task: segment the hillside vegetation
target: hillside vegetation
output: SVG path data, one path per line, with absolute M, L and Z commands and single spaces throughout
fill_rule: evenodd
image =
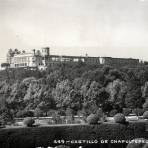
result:
M 145 65 L 141 66 L 132 68 L 130 66 L 122 67 L 113 67 L 105 65 L 103 66 L 91 65 L 87 65 L 80 62 L 75 64 L 64 64 L 60 63 L 48 67 L 46 71 L 42 71 L 25 69 L 7 69 L 0 72 L 0 118 L 4 121 L 2 122 L 7 122 L 15 117 L 36 116 L 50 116 L 56 113 L 60 115 L 65 115 L 69 114 L 86 116 L 92 113 L 102 111 L 109 116 L 113 116 L 117 113 L 124 113 L 126 116 L 130 113 L 135 113 L 140 116 L 143 112 L 148 110 L 148 69 Z

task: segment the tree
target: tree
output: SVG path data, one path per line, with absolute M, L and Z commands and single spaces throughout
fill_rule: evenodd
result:
M 4 124 L 5 125 L 9 122 L 13 122 L 13 115 L 5 99 L 3 98 L 1 98 L 0 103 L 0 120 L 1 124 Z
M 20 118 L 29 117 L 33 117 L 34 115 L 33 111 L 25 110 L 19 110 L 16 115 L 16 117 Z
M 1 67 L 6 68 L 10 67 L 10 64 L 8 63 L 3 63 L 2 62 Z
M 69 94 L 69 98 L 70 104 L 68 107 L 72 109 L 76 112 L 82 108 L 82 102 L 83 98 L 79 91 L 73 90 L 75 89 L 72 89 Z
M 114 80 L 115 81 L 109 83 L 106 88 L 106 90 L 110 95 L 110 99 L 108 99 L 112 102 L 114 103 L 112 104 L 117 104 L 123 107 L 124 105 L 125 96 L 127 92 L 127 86 L 126 82 L 123 81 L 119 79 L 118 79 Z
M 43 102 L 39 102 L 41 103 L 36 107 L 39 108 L 42 112 L 43 110 L 43 114 L 44 112 L 47 117 L 47 114 L 48 110 L 49 112 L 50 106 L 48 103 L 41 101 Z
M 22 52 L 20 51 L 16 48 L 15 50 L 14 48 L 14 53 L 16 54 L 20 54 Z
M 90 85 L 89 89 L 87 89 L 86 94 L 84 95 L 83 104 L 83 108 L 89 113 L 87 114 L 94 113 L 96 112 L 98 107 L 97 104 L 99 89 L 99 83 L 95 81 L 92 81 Z
M 53 95 L 56 103 L 56 107 L 59 108 L 67 108 L 70 104 L 69 92 L 70 92 L 72 88 L 71 85 L 70 81 L 68 80 L 64 80 L 59 83 L 57 83 L 56 87 L 53 91 Z
M 148 82 L 145 82 L 144 86 L 142 88 L 142 98 L 143 96 L 146 100 L 148 97 Z
M 80 90 L 83 84 L 83 82 L 82 78 L 76 78 L 74 79 L 72 84 L 75 90 Z
M 96 101 L 97 105 L 98 106 L 100 107 L 103 106 L 104 103 L 108 101 L 109 101 L 110 94 L 104 89 L 106 88 L 101 88 L 100 90 L 99 88 L 98 97 Z
M 43 112 L 38 106 L 34 111 L 35 118 L 36 117 L 42 117 L 43 116 Z
M 144 111 L 148 111 L 148 101 L 147 99 L 143 105 L 143 107 Z
M 61 81 L 62 77 L 61 78 L 61 74 L 59 70 L 56 70 L 54 71 L 49 74 L 48 74 L 46 79 L 48 84 L 49 84 L 49 86 L 54 88 L 55 86 L 56 88 L 56 84 Z
M 135 89 L 134 89 L 130 91 L 128 90 L 125 100 L 125 104 L 127 108 L 141 108 L 143 103 L 144 103 L 144 98 L 142 96 L 141 89 L 139 88 Z

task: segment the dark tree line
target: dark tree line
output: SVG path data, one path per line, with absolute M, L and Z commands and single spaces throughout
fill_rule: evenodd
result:
M 100 108 L 108 115 L 113 115 L 118 112 L 122 112 L 126 114 L 133 112 L 139 115 L 144 111 L 148 110 L 148 69 L 146 66 L 142 65 L 138 67 L 132 68 L 130 66 L 122 67 L 118 68 L 105 65 L 104 66 L 92 65 L 88 65 L 84 63 L 80 62 L 74 64 L 70 63 L 66 64 L 59 63 L 48 67 L 47 71 L 43 71 L 24 69 L 9 69 L 0 72 L 0 112 L 8 114 L 8 117 L 13 117 L 34 116 L 49 116 L 57 112 L 61 115 L 65 115 L 70 112 L 71 114 L 88 115 L 92 113 L 96 113 Z

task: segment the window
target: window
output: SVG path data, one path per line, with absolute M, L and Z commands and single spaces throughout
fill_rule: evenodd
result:
M 80 60 L 76 58 L 75 57 L 74 62 L 78 62 Z

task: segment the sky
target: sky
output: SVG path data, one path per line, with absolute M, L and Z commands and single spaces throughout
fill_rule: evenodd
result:
M 51 54 L 69 55 L 73 55 L 84 56 L 86 53 L 90 56 L 106 56 L 126 58 L 136 58 L 143 59 L 148 61 L 148 0 L 0 0 L 0 62 L 4 60 L 7 52 L 9 48 L 17 48 L 21 50 L 25 50 L 29 51 L 33 49 L 40 49 L 43 47 L 49 46 L 51 49 Z

